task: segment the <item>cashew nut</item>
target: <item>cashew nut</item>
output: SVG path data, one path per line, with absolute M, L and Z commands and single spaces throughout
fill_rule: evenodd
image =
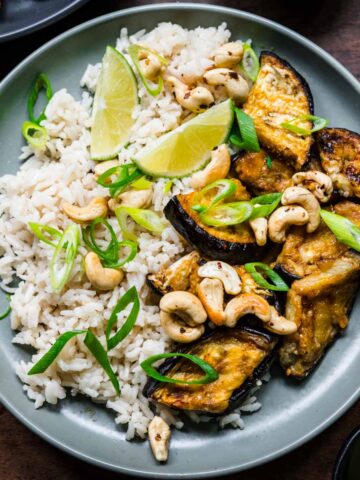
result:
M 108 206 L 111 211 L 115 211 L 115 209 L 121 205 L 122 206 L 137 208 L 146 208 L 150 205 L 152 198 L 152 189 L 147 189 L 145 190 L 133 190 L 120 194 L 117 199 L 111 198 L 108 202 Z
M 101 263 L 100 259 L 95 252 L 89 252 L 85 258 L 85 272 L 89 281 L 96 289 L 101 290 L 111 290 L 121 283 L 124 277 L 124 273 L 120 270 L 109 268 L 104 268 Z
M 228 264 L 224 262 L 220 261 L 210 261 L 198 268 L 198 275 L 203 278 L 217 279 L 221 281 L 223 285 L 224 289 L 227 294 L 236 295 L 241 292 L 241 281 L 238 274 L 234 268 Z
M 154 456 L 157 461 L 162 462 L 166 462 L 168 458 L 169 446 L 171 432 L 170 428 L 166 422 L 159 416 L 155 416 L 151 421 L 148 428 L 148 436 L 151 448 Z
M 198 286 L 197 292 L 198 296 L 206 311 L 211 321 L 216 325 L 223 325 L 225 321 L 224 306 L 224 289 L 222 281 L 218 279 L 214 278 L 204 278 Z
M 187 85 L 183 83 L 177 78 L 173 76 L 167 76 L 163 78 L 169 85 L 171 90 L 174 94 L 177 101 L 182 107 L 196 113 L 201 112 L 214 103 L 214 97 L 208 89 L 204 87 L 197 87 L 190 89 Z
M 161 72 L 162 68 L 162 64 L 159 58 L 154 54 L 145 50 L 140 50 L 138 55 L 140 62 L 141 69 L 143 74 L 148 80 L 153 81 L 157 79 Z
M 188 343 L 196 340 L 202 336 L 205 330 L 203 323 L 206 321 L 207 315 L 203 305 L 197 297 L 189 292 L 179 291 L 175 291 L 164 295 L 160 302 L 160 322 L 166 334 L 175 341 L 183 343 Z
M 333 190 L 333 185 L 332 181 L 330 177 L 324 173 L 319 171 L 308 171 L 306 172 L 299 172 L 293 175 L 292 180 L 295 185 L 304 186 L 308 188 L 312 191 L 314 195 L 320 202 L 325 203 L 329 201 L 331 197 Z
M 191 182 L 191 187 L 195 189 L 202 188 L 216 180 L 225 178 L 228 174 L 230 169 L 231 162 L 230 154 L 227 147 L 224 143 L 212 151 L 211 156 L 211 160 L 204 169 L 192 175 Z
M 266 244 L 267 240 L 267 236 L 268 222 L 266 218 L 262 217 L 261 218 L 257 218 L 249 221 L 249 223 L 254 233 L 257 245 L 262 246 Z
M 116 160 L 108 160 L 110 161 L 106 161 L 97 163 L 94 169 L 95 180 L 96 178 L 97 180 L 100 176 L 101 175 L 111 168 L 119 166 L 119 162 Z
M 108 211 L 106 199 L 102 197 L 96 197 L 85 207 L 78 207 L 71 204 L 65 201 L 62 202 L 62 209 L 66 215 L 77 223 L 83 223 L 91 221 L 99 217 L 105 217 Z
M 207 84 L 215 86 L 220 85 L 224 86 L 230 98 L 232 98 L 235 102 L 242 103 L 247 99 L 249 92 L 249 86 L 246 80 L 240 75 L 236 72 L 232 70 L 225 68 L 215 68 L 217 69 L 210 70 L 204 74 L 204 80 Z
M 223 45 L 216 49 L 213 55 L 215 67 L 233 67 L 239 63 L 243 55 L 243 46 L 241 42 L 230 42 Z
M 234 327 L 239 319 L 245 315 L 250 314 L 256 315 L 261 320 L 266 323 L 270 321 L 271 315 L 270 306 L 264 298 L 257 294 L 243 293 L 232 299 L 227 305 L 225 309 L 225 325 L 229 327 Z
M 281 316 L 273 306 L 270 307 L 271 313 L 270 321 L 265 325 L 266 329 L 274 333 L 281 335 L 289 335 L 296 332 L 298 328 L 295 322 L 289 321 L 285 317 Z
M 308 212 L 303 208 L 299 206 L 293 206 L 285 207 L 285 206 L 279 208 L 273 212 L 269 219 L 268 224 L 268 228 L 269 236 L 272 241 L 277 243 L 281 243 L 285 241 L 287 228 L 293 225 L 303 225 L 307 223 L 309 219 Z
M 284 206 L 289 205 L 298 204 L 304 208 L 307 212 L 309 217 L 306 229 L 308 233 L 314 232 L 320 224 L 320 207 L 319 203 L 313 194 L 308 190 L 302 187 L 288 187 L 283 193 L 282 197 L 281 202 Z

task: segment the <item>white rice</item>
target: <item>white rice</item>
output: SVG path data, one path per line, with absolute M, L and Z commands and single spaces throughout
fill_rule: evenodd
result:
M 142 392 L 147 377 L 138 364 L 150 355 L 164 352 L 172 346 L 160 327 L 158 306 L 147 305 L 148 288 L 145 284 L 146 275 L 171 262 L 185 250 L 177 233 L 169 224 L 160 237 L 137 230 L 140 250 L 135 259 L 124 267 L 126 274 L 124 282 L 112 292 L 96 293 L 84 276 L 82 262 L 86 250 L 82 245 L 69 286 L 60 294 L 52 293 L 49 280 L 49 263 L 53 248 L 37 240 L 27 226 L 30 221 L 42 223 L 63 230 L 69 221 L 59 208 L 62 200 L 83 206 L 96 196 L 105 196 L 106 190 L 96 184 L 92 171 L 94 165 L 89 156 L 92 95 L 95 90 L 101 64 L 88 66 L 80 84 L 92 94 L 84 92 L 81 99 L 75 99 L 65 88 L 56 92 L 46 108 L 46 119 L 43 123 L 50 136 L 46 151 L 35 151 L 29 146 L 23 147 L 20 159 L 26 160 L 17 175 L 6 175 L 0 179 L 0 265 L 1 287 L 14 294 L 11 301 L 11 326 L 16 332 L 13 343 L 32 346 L 36 351 L 29 362 L 20 362 L 15 365 L 16 373 L 24 384 L 24 390 L 37 409 L 45 403 L 55 404 L 68 395 L 85 394 L 97 402 L 102 402 L 115 412 L 115 423 L 127 425 L 127 438 L 145 437 L 153 412 Z M 230 34 L 224 23 L 217 28 L 198 28 L 189 31 L 177 25 L 162 23 L 150 33 L 140 32 L 128 37 L 126 29 L 122 29 L 116 47 L 124 53 L 131 42 L 141 43 L 173 58 L 169 67 L 171 73 L 187 79 L 197 79 L 211 64 L 210 55 L 215 48 L 228 41 Z M 141 299 L 141 310 L 136 325 L 126 339 L 110 352 L 111 364 L 121 384 L 121 396 L 117 397 L 107 376 L 84 345 L 82 336 L 78 336 L 68 343 L 58 358 L 44 374 L 28 376 L 27 371 L 51 346 L 60 335 L 68 330 L 92 328 L 102 343 L 105 344 L 104 326 L 119 298 L 132 285 L 136 286 Z M 164 133 L 177 127 L 184 119 L 183 111 L 166 89 L 157 97 L 150 97 L 139 81 L 140 106 L 136 112 L 136 123 L 129 148 L 123 150 L 119 155 L 120 162 L 127 162 L 134 153 Z M 171 191 L 165 195 L 163 191 L 166 180 L 160 179 L 154 185 L 153 209 L 162 215 L 162 210 L 171 195 L 188 191 L 188 180 L 175 180 Z M 220 428 L 229 425 L 244 429 L 241 412 L 255 411 L 261 406 L 252 396 L 243 407 L 220 419 Z M 158 407 L 158 413 L 169 423 L 180 429 L 183 423 L 175 413 L 163 407 Z M 13 289 L 10 285 L 15 274 L 20 280 L 19 288 Z M 117 222 L 113 217 L 110 221 L 116 233 L 121 236 Z M 194 421 L 209 420 L 194 414 L 189 414 Z M 126 310 L 119 317 L 119 325 L 126 316 Z

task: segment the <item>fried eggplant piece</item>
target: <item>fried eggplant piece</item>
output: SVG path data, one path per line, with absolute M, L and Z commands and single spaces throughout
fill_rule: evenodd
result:
M 260 152 L 247 152 L 238 156 L 235 160 L 235 170 L 241 182 L 245 184 L 248 190 L 254 195 L 259 195 L 276 192 L 282 192 L 292 184 L 291 179 L 295 171 L 293 167 L 282 161 L 271 156 L 271 163 L 269 166 L 267 161 L 268 153 L 262 149 Z
M 271 152 L 289 162 L 297 169 L 301 168 L 309 158 L 312 141 L 312 136 L 303 137 L 281 127 L 281 123 L 286 122 L 300 116 L 313 113 L 313 101 L 310 89 L 304 78 L 287 62 L 271 52 L 263 51 L 260 56 L 260 70 L 257 79 L 243 108 L 245 112 L 253 118 L 258 137 L 262 145 Z M 311 128 L 311 123 L 307 121 L 308 125 L 304 124 L 304 128 Z
M 227 413 L 242 404 L 256 384 L 268 370 L 275 358 L 278 339 L 274 334 L 255 328 L 242 325 L 241 327 L 231 328 L 219 328 L 204 336 L 198 341 L 181 349 L 181 353 L 189 353 L 205 360 L 217 370 L 219 377 L 214 383 L 199 385 L 187 385 L 163 383 L 149 379 L 144 389 L 144 395 L 157 403 L 176 409 L 208 413 L 215 415 Z M 179 357 L 166 360 L 159 369 L 160 373 L 175 379 L 191 381 L 199 378 L 204 375 L 197 366 L 185 359 Z
M 322 166 L 327 174 L 331 177 L 335 189 L 344 197 L 355 197 L 360 198 L 360 135 L 354 132 L 340 128 L 326 128 L 317 133 L 317 142 Z

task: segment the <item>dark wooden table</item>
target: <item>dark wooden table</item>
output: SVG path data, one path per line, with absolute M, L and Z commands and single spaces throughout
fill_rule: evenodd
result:
M 356 77 L 360 79 L 360 17 L 358 0 L 224 0 L 220 2 L 210 0 L 206 3 L 221 4 L 255 13 L 277 21 L 306 36 L 325 49 L 346 66 Z M 0 480 L 110 480 L 119 479 L 126 480 L 126 477 L 107 472 L 86 464 L 63 453 L 48 444 L 29 431 L 0 405 Z M 238 479 L 249 480 L 330 480 L 335 457 L 342 443 L 354 428 L 360 424 L 360 401 L 337 422 L 318 437 L 296 451 L 266 465 L 228 478 L 232 480 Z M 75 13 L 58 23 L 23 39 L 13 41 L 7 44 L 0 44 L 0 79 L 4 76 L 21 60 L 45 42 L 71 27 L 96 16 L 121 8 L 149 3 L 164 3 L 138 0 L 133 1 L 113 0 L 90 0 L 90 2 Z

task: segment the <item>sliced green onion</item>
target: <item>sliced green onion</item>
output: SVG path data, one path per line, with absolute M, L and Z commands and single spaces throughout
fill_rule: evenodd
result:
M 173 185 L 173 181 L 172 180 L 169 180 L 169 182 L 168 180 L 164 186 L 163 191 L 164 195 L 165 194 L 169 193 Z
M 129 45 L 128 52 L 143 83 L 146 89 L 150 95 L 155 96 L 161 93 L 163 86 L 163 79 L 159 74 L 157 86 L 155 83 L 149 81 L 144 75 L 142 70 L 140 61 L 138 55 L 140 51 L 144 50 L 156 56 L 163 65 L 168 65 L 168 61 L 166 59 L 155 52 L 145 47 L 138 45 Z M 151 84 L 155 85 L 155 87 L 152 87 Z
M 248 263 L 244 265 L 246 271 L 250 274 L 257 284 L 266 289 L 276 291 L 288 291 L 289 288 L 282 278 L 273 270 L 267 265 L 258 261 L 253 263 Z M 273 282 L 274 283 L 269 283 L 264 277 L 264 275 Z M 262 273 L 258 272 L 259 269 Z
M 29 145 L 36 149 L 43 149 L 46 145 L 48 138 L 48 134 L 45 128 L 36 124 L 36 123 L 28 121 L 24 121 L 22 127 L 22 134 Z
M 0 320 L 2 320 L 8 316 L 11 311 L 11 307 L 9 303 L 9 306 L 1 313 L 0 314 Z M 6 295 L 7 300 L 9 301 L 10 299 L 10 295 Z
M 281 200 L 282 194 L 280 193 L 270 193 L 272 194 L 267 194 L 252 198 L 251 203 L 253 206 L 253 211 L 250 217 L 250 220 L 257 218 L 267 217 L 269 215 L 276 209 Z
M 27 105 L 28 114 L 30 119 L 33 123 L 40 124 L 41 121 L 45 119 L 45 112 L 46 106 L 48 102 L 51 98 L 53 94 L 51 85 L 49 80 L 47 76 L 42 72 L 36 79 L 32 87 L 32 89 L 29 95 Z M 35 117 L 34 110 L 36 104 L 38 99 L 39 94 L 41 90 L 45 90 L 45 94 L 47 99 L 47 102 L 41 113 L 38 117 Z
M 289 121 L 281 123 L 281 127 L 282 127 L 292 132 L 302 136 L 310 136 L 311 134 L 324 128 L 329 124 L 329 120 L 325 118 L 307 114 L 297 117 L 296 117 Z M 311 129 L 300 127 L 296 123 L 300 123 L 306 121 L 313 121 L 313 128 Z
M 95 335 L 89 330 L 88 330 L 84 339 L 84 343 L 100 365 L 104 370 L 108 376 L 117 394 L 120 395 L 120 388 L 118 380 L 113 370 L 109 361 L 107 353 L 102 345 Z
M 251 152 L 260 152 L 260 147 L 257 136 L 253 120 L 252 118 L 239 108 L 235 107 L 234 110 L 235 112 L 241 138 L 234 134 L 230 136 L 230 142 L 242 149 Z
M 52 246 L 52 247 L 56 247 L 56 243 L 53 243 L 52 239 L 60 240 L 61 236 L 62 238 L 62 233 L 58 230 L 54 228 L 47 225 L 41 224 L 39 223 L 29 222 L 29 226 L 32 231 L 37 237 L 40 240 Z M 49 235 L 47 237 L 45 233 Z
M 52 288 L 56 293 L 60 293 L 70 276 L 73 268 L 80 240 L 79 229 L 77 225 L 72 224 L 66 228 L 55 249 L 50 264 L 50 280 Z M 64 255 L 66 255 L 64 259 L 60 258 Z M 65 248 L 65 254 L 63 251 Z
M 141 367 L 149 377 L 161 382 L 167 383 L 191 385 L 201 385 L 211 383 L 215 381 L 219 378 L 219 374 L 209 363 L 197 356 L 183 353 L 166 353 L 154 355 L 148 358 L 140 364 Z M 161 375 L 155 367 L 152 364 L 162 359 L 171 358 L 182 357 L 198 365 L 205 374 L 206 375 L 197 380 L 189 381 L 181 380 Z
M 236 190 L 236 184 L 233 180 L 227 179 L 222 179 L 213 182 L 205 187 L 196 194 L 195 201 L 198 203 L 191 208 L 200 213 L 218 204 L 233 194 Z M 210 204 L 206 206 L 200 204 L 204 198 L 207 193 L 215 188 L 218 192 L 211 200 Z
M 248 219 L 253 211 L 253 207 L 251 203 L 246 201 L 236 202 L 218 205 L 215 206 L 205 211 L 200 213 L 200 217 L 201 221 L 207 225 L 218 227 L 223 227 L 232 225 L 236 225 L 242 223 Z
M 128 186 L 138 179 L 144 175 L 137 168 L 137 167 L 132 163 L 113 167 L 109 169 L 98 177 L 97 183 L 106 188 L 108 188 L 111 196 L 114 197 L 120 193 Z M 117 174 L 117 178 L 113 182 L 109 182 L 110 177 Z
M 45 372 L 58 356 L 69 340 L 78 335 L 86 333 L 86 330 L 74 330 L 66 332 L 59 337 L 48 351 L 48 352 L 44 354 L 38 362 L 29 370 L 28 375 L 40 374 Z
M 265 160 L 268 168 L 271 169 L 272 167 L 272 160 L 270 156 L 266 156 Z
M 142 209 L 122 206 L 120 206 L 115 209 L 115 213 L 119 223 L 121 229 L 123 233 L 123 237 L 128 240 L 132 240 L 137 242 L 137 238 L 135 234 L 128 229 L 127 224 L 127 217 L 130 216 L 134 222 L 146 229 L 157 234 L 161 234 L 165 227 L 159 216 L 154 212 L 150 210 L 146 209 Z
M 357 251 L 360 252 L 360 228 L 355 224 L 345 217 L 325 210 L 321 209 L 320 213 L 321 217 L 328 227 L 339 241 L 344 244 Z
M 144 176 L 138 179 L 133 182 L 132 181 L 131 187 L 136 190 L 146 190 L 151 188 L 154 182 L 147 180 L 145 176 Z
M 84 242 L 88 248 L 96 253 L 101 260 L 104 267 L 111 268 L 119 268 L 134 259 L 137 253 L 137 245 L 135 242 L 128 240 L 118 241 L 115 233 L 112 227 L 106 219 L 102 218 L 98 218 L 90 222 L 92 223 L 83 229 L 82 230 L 82 235 Z M 104 225 L 107 230 L 109 231 L 111 239 L 107 247 L 103 249 L 98 245 L 95 236 L 95 229 L 97 225 Z M 122 247 L 126 247 L 130 248 L 130 252 L 125 259 L 119 260 L 119 252 Z
M 106 338 L 108 351 L 114 348 L 129 334 L 133 327 L 137 319 L 140 309 L 140 304 L 139 300 L 138 293 L 135 287 L 133 286 L 122 296 L 113 310 L 109 319 L 106 326 Z M 126 308 L 131 303 L 133 304 L 132 308 L 125 322 L 119 330 L 111 337 L 111 333 L 113 326 L 117 323 L 118 319 L 118 314 Z
M 252 48 L 247 42 L 243 46 L 243 55 L 241 63 L 242 68 L 246 75 L 254 82 L 256 81 L 260 68 L 259 60 L 256 54 Z

